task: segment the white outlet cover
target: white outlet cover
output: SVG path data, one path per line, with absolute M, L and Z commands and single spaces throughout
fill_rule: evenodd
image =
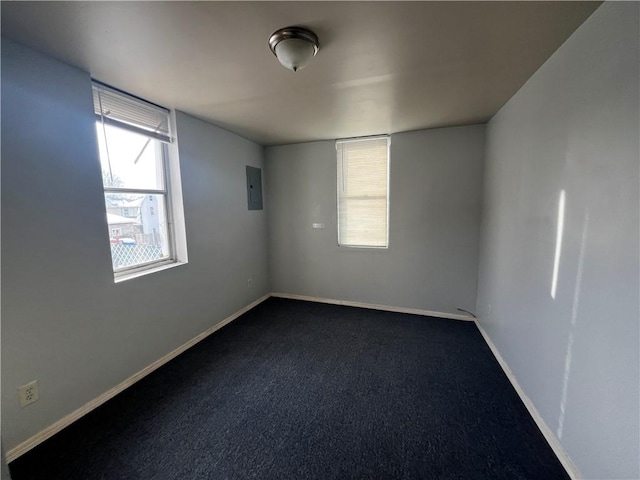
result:
M 39 399 L 39 395 L 38 380 L 35 380 L 18 388 L 20 407 L 24 407 L 32 403 L 33 403 Z
M 325 224 L 323 223 L 313 223 L 312 226 L 315 229 L 321 229 L 325 228 Z

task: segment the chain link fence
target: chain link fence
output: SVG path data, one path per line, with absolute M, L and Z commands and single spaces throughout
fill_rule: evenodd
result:
M 114 270 L 126 267 L 134 266 L 140 264 L 157 260 L 159 260 L 163 257 L 161 245 L 133 245 L 111 244 L 111 251 L 113 266 Z

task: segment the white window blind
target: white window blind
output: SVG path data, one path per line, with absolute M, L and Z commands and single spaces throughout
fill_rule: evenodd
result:
M 340 246 L 365 247 L 388 247 L 388 222 L 389 136 L 381 136 L 337 141 L 338 223 L 338 241 Z
M 113 88 L 99 82 L 93 81 L 93 90 L 94 111 L 99 121 L 151 137 L 167 143 L 171 142 L 169 122 L 169 110 Z

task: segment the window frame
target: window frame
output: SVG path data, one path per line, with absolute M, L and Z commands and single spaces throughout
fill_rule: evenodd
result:
M 164 202 L 164 215 L 166 223 L 166 236 L 168 256 L 160 259 L 145 262 L 119 268 L 112 268 L 115 283 L 145 274 L 166 269 L 171 266 L 186 263 L 186 238 L 181 239 L 185 250 L 181 256 L 176 237 L 177 233 L 175 218 L 174 192 L 172 186 L 170 155 L 177 154 L 177 148 L 169 148 L 174 146 L 173 138 L 169 137 L 168 141 L 142 129 L 131 125 L 110 121 L 100 113 L 95 112 L 94 104 L 96 127 L 103 129 L 104 141 L 108 143 L 105 127 L 115 128 L 143 136 L 160 142 L 160 166 L 164 188 L 140 188 L 105 186 L 102 181 L 103 197 L 110 193 L 131 194 L 137 194 L 145 196 L 154 196 Z M 96 80 L 92 80 L 92 85 L 101 88 L 106 87 L 123 95 L 144 103 L 166 110 L 168 124 L 173 125 L 175 121 L 170 110 Z M 158 215 L 158 209 L 154 207 L 154 215 Z M 105 215 L 107 211 L 107 205 L 105 201 Z M 96 135 L 100 134 L 96 128 Z M 177 188 L 180 194 L 182 189 Z
M 390 188 L 391 158 L 390 154 L 391 138 L 390 134 L 377 135 L 336 139 L 335 143 L 336 153 L 336 224 L 337 243 L 338 248 L 342 249 L 372 251 L 385 251 L 389 249 L 390 241 L 389 227 L 390 215 Z M 386 139 L 386 196 L 385 241 L 385 245 L 365 245 L 347 244 L 341 243 L 340 230 L 340 210 L 341 188 L 340 182 L 339 169 L 342 165 L 342 161 L 338 157 L 337 153 L 339 143 L 350 143 L 354 142 L 375 140 L 378 139 Z

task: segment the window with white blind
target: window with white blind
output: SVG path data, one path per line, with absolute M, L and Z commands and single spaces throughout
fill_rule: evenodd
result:
M 380 136 L 340 140 L 336 141 L 337 157 L 338 242 L 340 246 L 372 248 L 388 248 L 388 224 L 389 156 L 390 136 Z
M 116 279 L 128 276 L 133 273 L 148 271 L 177 261 L 174 217 L 169 174 L 170 114 L 169 110 L 94 80 L 93 85 L 94 108 L 105 201 L 106 213 L 114 274 Z

